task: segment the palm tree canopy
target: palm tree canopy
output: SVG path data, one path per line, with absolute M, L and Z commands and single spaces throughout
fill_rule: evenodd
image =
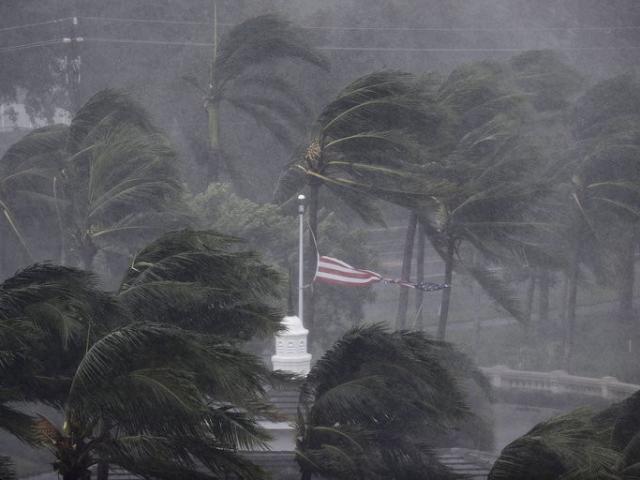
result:
M 141 475 L 165 479 L 188 478 L 214 479 L 233 474 L 248 479 L 263 479 L 265 472 L 235 453 L 238 448 L 264 449 L 269 435 L 256 423 L 256 417 L 275 418 L 266 400 L 265 387 L 270 381 L 271 373 L 257 358 L 238 349 L 226 338 L 160 323 L 131 323 L 127 309 L 113 296 L 98 290 L 93 275 L 73 268 L 35 264 L 0 284 L 0 427 L 21 439 L 48 447 L 57 459 L 53 467 L 62 475 L 80 475 L 97 462 L 107 462 Z M 146 250 L 145 259 L 165 259 L 168 252 L 184 251 L 185 237 L 208 248 L 228 244 L 231 239 L 202 232 L 190 235 L 181 232 L 162 243 Z M 65 422 L 61 429 L 44 417 L 33 418 L 20 412 L 12 402 L 45 402 L 64 411 Z M 226 252 L 226 258 L 216 265 L 219 273 L 230 266 L 231 252 Z M 252 271 L 252 257 L 239 255 L 246 262 L 236 267 Z M 152 277 L 151 265 L 144 269 Z
M 203 332 L 220 334 L 230 338 L 248 339 L 257 334 L 266 336 L 281 330 L 282 313 L 278 301 L 281 290 L 281 277 L 274 268 L 262 262 L 256 253 L 239 249 L 240 240 L 210 231 L 183 230 L 166 234 L 150 244 L 137 254 L 122 282 L 119 297 L 137 320 L 160 321 Z
M 115 90 L 105 90 L 95 95 L 81 108 L 68 126 L 55 125 L 32 132 L 11 147 L 2 159 L 5 182 L 21 180 L 21 185 L 11 185 L 13 203 L 23 200 L 26 193 L 37 200 L 26 205 L 45 205 L 48 219 L 44 226 L 53 238 L 61 237 L 58 245 L 52 246 L 65 248 L 67 255 L 82 260 L 88 254 L 91 258 L 100 247 L 120 255 L 127 254 L 133 245 L 182 221 L 179 205 L 182 186 L 178 180 L 176 154 L 165 138 L 153 127 L 144 109 L 126 95 Z M 59 256 L 50 247 L 46 258 L 55 258 Z
M 638 447 L 640 440 L 640 425 L 637 414 L 640 397 L 637 393 L 622 402 L 613 405 L 597 413 L 587 408 L 582 408 L 565 415 L 553 418 L 535 426 L 532 430 L 505 447 L 489 474 L 489 480 L 532 479 L 577 479 L 593 480 L 607 478 L 618 480 L 637 478 L 637 473 L 640 468 L 640 457 Z
M 258 64 L 283 59 L 297 59 L 322 68 L 328 68 L 328 64 L 325 58 L 313 50 L 302 34 L 288 21 L 276 15 L 261 15 L 247 20 L 237 25 L 221 38 L 220 45 L 213 67 L 215 74 L 214 97 L 222 97 L 226 83 L 234 81 L 244 73 Z
M 310 145 L 298 151 L 294 160 L 282 173 L 274 196 L 278 204 L 289 200 L 307 184 L 322 184 L 367 222 L 383 223 L 381 215 L 373 202 L 376 197 L 393 202 L 415 206 L 416 202 L 429 196 L 415 180 L 421 156 L 426 154 L 434 133 L 442 122 L 442 113 L 433 102 L 434 79 L 417 77 L 404 72 L 389 71 L 370 74 L 359 78 L 338 94 L 337 98 L 326 106 L 318 117 Z
M 470 415 L 459 382 L 462 376 L 472 374 L 486 388 L 486 382 L 464 357 L 453 351 L 447 344 L 431 340 L 419 332 L 398 331 L 389 333 L 380 324 L 351 330 L 319 359 L 307 377 L 301 390 L 298 426 L 299 435 L 298 460 L 303 469 L 337 478 L 411 478 L 420 471 L 449 478 L 447 471 L 431 454 L 427 440 L 434 430 L 443 429 Z M 453 360 L 453 370 L 446 363 Z

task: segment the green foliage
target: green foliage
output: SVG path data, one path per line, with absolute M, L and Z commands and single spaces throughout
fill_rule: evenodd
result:
M 286 20 L 276 15 L 262 15 L 242 22 L 216 40 L 211 57 L 208 80 L 198 79 L 196 75 L 188 75 L 183 78 L 203 94 L 208 115 L 207 143 L 208 147 L 208 168 L 213 180 L 218 178 L 222 164 L 235 184 L 241 184 L 242 177 L 233 163 L 234 159 L 225 150 L 219 136 L 221 103 L 226 102 L 238 111 L 252 118 L 261 127 L 269 131 L 274 138 L 289 148 L 294 145 L 296 135 L 307 126 L 310 111 L 306 101 L 289 81 L 279 76 L 267 75 L 260 69 L 264 63 L 274 64 L 283 60 L 294 60 L 328 70 L 328 62 L 311 45 L 298 29 Z
M 239 323 L 240 332 L 265 328 L 271 333 L 278 328 L 280 315 L 271 312 L 266 320 L 247 314 L 245 304 L 267 311 L 258 294 L 271 295 L 277 287 L 277 276 L 251 253 L 228 250 L 236 240 L 209 232 L 182 231 L 166 235 L 140 252 L 117 297 L 98 290 L 93 275 L 70 267 L 35 265 L 0 284 L 0 427 L 23 440 L 49 449 L 56 458 L 54 469 L 66 478 L 83 478 L 90 467 L 100 461 L 116 465 L 139 475 L 165 479 L 188 478 L 214 479 L 233 474 L 246 479 L 264 479 L 262 470 L 236 454 L 237 448 L 264 448 L 269 437 L 254 418 L 275 418 L 264 396 L 271 374 L 257 358 L 238 349 L 235 340 L 242 335 L 230 328 L 219 331 L 230 336 L 213 335 L 217 322 Z M 224 306 L 203 320 L 213 323 L 208 329 L 202 325 L 159 323 L 174 320 L 169 314 L 178 315 L 178 304 L 169 302 L 163 315 L 162 302 L 155 301 L 156 309 L 143 315 L 132 307 L 133 287 L 178 282 L 203 284 L 190 287 L 194 292 L 210 287 L 209 297 L 196 299 Z M 21 412 L 14 402 L 41 402 L 57 408 L 65 414 L 62 429 L 43 416 L 35 418 Z M 241 291 L 229 292 L 234 284 L 239 289 L 238 276 L 244 287 L 254 279 L 255 296 L 243 290 L 244 304 L 238 297 L 232 308 L 227 299 Z M 183 298 L 169 289 L 163 297 L 181 300 L 185 318 L 195 304 L 193 297 Z M 188 263 L 197 257 L 199 264 Z
M 298 227 L 296 218 L 286 213 L 286 209 L 272 204 L 257 204 L 234 194 L 227 184 L 211 184 L 205 192 L 194 197 L 190 203 L 191 209 L 199 216 L 204 227 L 226 232 L 246 240 L 251 248 L 259 250 L 283 272 L 290 272 L 297 264 Z M 356 325 L 364 318 L 364 303 L 373 301 L 374 296 L 371 288 L 359 288 L 345 289 L 316 283 L 313 287 L 317 299 L 316 310 L 318 321 L 324 327 L 317 335 L 317 353 L 322 352 L 347 330 Z M 366 247 L 366 236 L 364 231 L 351 228 L 328 209 L 323 209 L 320 213 L 318 244 L 319 250 L 323 255 L 331 255 L 361 267 L 371 269 L 376 269 L 376 260 L 371 250 Z
M 638 418 L 639 395 L 635 394 L 624 401 L 595 414 L 588 409 L 580 409 L 565 415 L 553 418 L 536 426 L 529 432 L 505 447 L 493 467 L 489 476 L 489 480 L 526 479 L 543 479 L 547 480 L 564 479 L 593 479 L 630 480 L 636 478 L 640 461 L 638 446 L 640 435 Z
M 0 478 L 7 480 L 14 480 L 16 477 L 14 472 L 9 457 L 0 456 Z
M 245 240 L 252 248 L 260 251 L 275 262 L 282 266 L 288 263 L 297 245 L 297 223 L 294 217 L 286 215 L 279 206 L 271 204 L 258 204 L 234 194 L 229 184 L 213 183 L 208 186 L 206 191 L 193 197 L 190 202 L 190 209 L 199 217 L 202 227 L 213 229 Z
M 313 286 L 316 299 L 315 312 L 317 325 L 322 325 L 321 331 L 316 334 L 316 341 L 314 354 L 320 355 L 343 335 L 347 331 L 361 323 L 365 317 L 363 309 L 365 304 L 375 300 L 375 293 L 371 287 L 361 288 L 344 288 L 318 283 Z M 318 247 L 321 254 L 335 257 L 357 267 L 376 270 L 378 265 L 376 256 L 366 245 L 367 238 L 366 233 L 362 230 L 350 228 L 347 224 L 339 220 L 336 213 L 321 210 L 321 220 L 319 226 Z
M 237 249 L 240 240 L 210 231 L 183 230 L 166 234 L 150 244 L 135 255 L 130 267 L 122 282 L 118 297 L 135 319 L 139 321 L 167 323 L 191 330 L 246 340 L 258 334 L 266 338 L 279 330 L 282 313 L 278 303 L 281 293 L 281 276 L 274 268 L 262 262 L 255 252 Z
M 1 162 L 8 193 L 6 199 L 1 199 L 5 215 L 16 235 L 27 249 L 29 243 L 42 237 L 45 231 L 48 242 L 40 256 L 47 258 L 61 258 L 63 262 L 91 267 L 98 252 L 124 258 L 143 241 L 184 221 L 179 205 L 182 187 L 177 181 L 176 156 L 171 146 L 153 127 L 143 109 L 124 94 L 109 89 L 95 95 L 81 108 L 68 127 L 56 125 L 30 133 L 8 150 Z M 28 233 L 20 234 L 23 223 Z
M 427 88 L 419 88 L 422 80 L 405 72 L 377 72 L 358 79 L 341 91 L 336 98 L 325 107 L 316 120 L 314 137 L 306 151 L 299 151 L 297 157 L 282 174 L 275 194 L 276 202 L 285 202 L 306 185 L 325 185 L 335 195 L 358 214 L 365 222 L 383 224 L 382 217 L 374 202 L 374 198 L 408 202 L 408 192 L 423 200 L 429 196 L 414 179 L 415 166 L 421 147 L 418 139 L 429 139 L 442 120 L 441 112 L 433 106 L 433 100 Z
M 448 428 L 469 415 L 458 377 L 464 370 L 466 376 L 476 370 L 447 344 L 431 340 L 419 332 L 400 331 L 389 333 L 381 325 L 354 328 L 341 339 L 314 365 L 301 390 L 298 424 L 298 462 L 303 470 L 332 478 L 389 478 L 406 479 L 433 476 L 437 478 L 456 478 L 435 459 L 430 449 L 433 432 Z

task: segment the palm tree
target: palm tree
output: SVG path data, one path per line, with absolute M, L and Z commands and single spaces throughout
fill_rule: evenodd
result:
M 208 231 L 183 230 L 168 233 L 148 245 L 135 255 L 119 289 L 118 299 L 138 321 L 159 322 L 175 325 L 189 330 L 222 336 L 229 339 L 247 340 L 257 335 L 269 337 L 281 329 L 282 310 L 279 300 L 282 294 L 282 278 L 274 268 L 262 262 L 256 253 L 238 248 L 241 244 L 239 239 Z
M 130 250 L 150 235 L 169 229 L 179 221 L 180 215 L 177 211 L 182 187 L 177 179 L 176 156 L 166 139 L 152 126 L 145 111 L 128 97 L 120 92 L 104 90 L 91 98 L 77 113 L 69 126 L 56 125 L 42 129 L 26 136 L 12 147 L 3 158 L 2 163 L 11 168 L 9 175 L 18 175 L 25 166 L 41 163 L 46 163 L 46 176 L 44 181 L 42 168 L 27 173 L 39 175 L 38 188 L 30 192 L 40 200 L 49 200 L 49 223 L 55 222 L 57 226 L 46 230 L 49 237 L 60 238 L 64 261 L 75 263 L 91 268 L 98 252 L 126 257 Z M 56 258 L 50 251 L 48 258 Z
M 11 262 L 8 252 L 22 252 L 17 256 L 25 262 L 33 262 L 40 253 L 48 247 L 37 241 L 37 234 L 45 230 L 51 232 L 56 231 L 55 189 L 52 190 L 52 179 L 55 175 L 57 164 L 57 152 L 63 147 L 59 133 L 63 126 L 41 128 L 30 132 L 25 138 L 43 154 L 36 155 L 26 154 L 20 142 L 10 147 L 0 160 L 0 205 L 4 246 L 3 259 L 6 264 L 6 270 L 14 270 L 22 264 L 18 262 Z
M 423 177 L 426 191 L 434 181 L 447 184 L 451 187 L 442 194 L 434 194 L 431 204 L 419 213 L 424 232 L 445 263 L 445 283 L 451 285 L 454 265 L 473 275 L 483 288 L 516 318 L 523 318 L 513 293 L 495 273 L 483 267 L 480 262 L 473 264 L 465 255 L 463 244 L 476 253 L 473 257 L 496 263 L 501 256 L 512 257 L 509 244 L 511 236 L 526 225 L 522 218 L 523 211 L 539 191 L 532 167 L 535 163 L 536 151 L 526 140 L 522 129 L 528 117 L 526 97 L 513 83 L 508 69 L 503 65 L 491 62 L 480 62 L 455 69 L 441 85 L 437 97 L 440 106 L 450 113 L 447 127 L 448 135 L 443 136 L 441 147 L 442 157 L 425 165 Z M 445 337 L 450 301 L 450 289 L 445 289 L 442 295 L 438 333 L 439 340 Z
M 324 69 L 328 68 L 327 60 L 314 50 L 298 30 L 287 21 L 275 15 L 264 15 L 244 21 L 219 38 L 217 30 L 217 2 L 214 0 L 214 42 L 207 81 L 199 81 L 195 75 L 184 76 L 186 80 L 202 93 L 208 120 L 208 162 L 209 178 L 218 179 L 223 165 L 230 174 L 236 174 L 234 167 L 225 154 L 219 136 L 221 103 L 225 102 L 251 117 L 270 132 L 278 141 L 291 145 L 292 141 L 288 128 L 306 124 L 310 112 L 304 100 L 295 93 L 295 88 L 285 79 L 279 76 L 259 74 L 255 68 L 263 63 L 289 59 L 299 60 Z
M 639 177 L 635 163 L 640 131 L 632 100 L 639 84 L 635 75 L 622 75 L 596 84 L 576 100 L 571 119 L 573 138 L 567 144 L 566 151 L 553 160 L 549 176 L 555 185 L 554 190 L 545 203 L 553 213 L 547 214 L 559 228 L 551 236 L 545 248 L 553 252 L 554 261 L 566 274 L 567 295 L 564 299 L 565 322 L 563 340 L 563 367 L 571 371 L 575 338 L 579 283 L 586 278 L 586 270 L 590 270 L 599 281 L 619 287 L 619 317 L 622 323 L 620 331 L 620 352 L 628 351 L 627 341 L 635 341 L 628 323 L 633 316 L 632 292 L 634 283 L 633 267 L 636 244 L 635 233 L 638 221 L 640 198 L 637 193 Z
M 65 422 L 61 430 L 42 416 L 36 427 L 43 441 L 56 457 L 55 469 L 67 480 L 86 479 L 91 466 L 100 462 L 117 466 L 136 474 L 166 479 L 181 478 L 213 479 L 231 475 L 249 479 L 261 479 L 265 476 L 260 468 L 243 459 L 237 452 L 238 448 L 265 448 L 268 437 L 252 416 L 259 414 L 269 419 L 269 411 L 264 402 L 264 386 L 268 379 L 268 370 L 251 355 L 242 353 L 219 338 L 160 324 L 132 324 L 118 329 L 105 336 L 90 347 L 82 359 L 72 380 L 64 408 Z
M 489 476 L 489 480 L 578 479 L 591 480 L 604 479 L 620 480 L 637 478 L 637 473 L 640 468 L 640 458 L 637 447 L 640 440 L 640 432 L 637 421 L 637 413 L 639 398 L 637 393 L 624 401 L 596 413 L 587 408 L 582 408 L 561 416 L 552 418 L 535 426 L 532 430 L 505 447 L 494 464 Z
M 633 322 L 633 296 L 635 253 L 637 248 L 637 229 L 640 212 L 640 197 L 638 193 L 640 178 L 636 160 L 640 142 L 640 117 L 637 110 L 640 91 L 640 80 L 636 74 L 623 74 L 596 84 L 578 99 L 574 119 L 577 146 L 574 153 L 574 166 L 569 183 L 573 185 L 573 199 L 582 237 L 592 237 L 597 249 L 602 252 L 609 252 L 608 258 L 614 258 L 614 265 L 618 265 L 612 281 L 619 289 L 619 318 L 625 331 L 621 337 L 628 338 Z M 568 315 L 571 323 L 575 317 L 575 288 L 572 280 Z M 574 260 L 574 272 L 581 259 L 579 254 Z
M 93 275 L 72 268 L 36 264 L 0 284 L 0 427 L 50 449 L 57 459 L 54 466 L 64 479 L 72 480 L 88 478 L 90 468 L 97 463 L 116 465 L 138 474 L 158 478 L 219 478 L 228 474 L 250 479 L 263 478 L 263 471 L 237 454 L 237 448 L 262 448 L 268 437 L 253 419 L 256 415 L 273 418 L 265 399 L 264 386 L 269 382 L 269 372 L 254 356 L 242 352 L 223 337 L 160 323 L 131 323 L 131 314 L 110 295 L 97 290 Z M 40 401 L 63 411 L 65 422 L 61 428 L 42 416 L 33 419 L 6 405 L 8 401 Z
M 96 289 L 96 279 L 91 275 L 72 268 L 36 264 L 21 271 L 0 285 L 0 428 L 26 443 L 36 446 L 40 443 L 34 430 L 34 418 L 15 407 L 22 402 L 36 402 L 56 408 L 62 408 L 71 377 L 86 345 L 117 322 L 122 320 L 122 313 L 110 296 Z
M 298 432 L 297 457 L 304 480 L 316 475 L 333 478 L 383 479 L 418 478 L 429 476 L 436 478 L 455 478 L 452 474 L 434 458 L 429 449 L 434 433 L 470 417 L 460 383 L 462 376 L 471 375 L 486 388 L 486 382 L 464 357 L 456 353 L 445 343 L 433 341 L 420 332 L 398 331 L 391 333 L 378 324 L 351 330 L 329 350 L 313 367 L 302 386 L 297 426 Z
M 425 190 L 435 180 L 448 183 L 452 188 L 440 195 L 434 194 L 434 201 L 422 214 L 421 223 L 423 231 L 445 262 L 445 283 L 451 284 L 453 271 L 456 267 L 471 274 L 487 293 L 516 318 L 525 320 L 526 316 L 515 300 L 515 292 L 508 288 L 497 273 L 483 267 L 482 262 L 500 266 L 506 264 L 522 264 L 529 246 L 521 240 L 523 235 L 545 227 L 543 222 L 532 222 L 525 214 L 547 189 L 543 184 L 545 160 L 541 146 L 536 143 L 535 137 L 541 136 L 542 125 L 561 118 L 562 109 L 568 105 L 568 99 L 580 86 L 580 77 L 554 54 L 546 51 L 530 51 L 515 57 L 507 64 L 480 62 L 459 67 L 443 82 L 435 98 L 442 109 L 450 114 L 437 148 L 442 158 L 425 165 Z M 445 338 L 451 293 L 447 288 L 442 295 L 437 338 Z
M 377 197 L 411 207 L 429 196 L 415 180 L 421 146 L 416 139 L 420 131 L 426 138 L 439 127 L 442 115 L 431 103 L 429 86 L 434 86 L 431 77 L 420 78 L 401 72 L 378 72 L 359 78 L 344 89 L 335 100 L 327 105 L 317 119 L 310 144 L 287 168 L 281 176 L 276 193 L 276 201 L 280 203 L 287 201 L 306 186 L 309 193 L 310 250 L 314 252 L 317 235 L 321 185 L 325 187 L 343 203 L 349 206 L 366 222 L 384 224 L 381 213 L 373 201 Z M 313 298 L 311 298 L 306 316 L 310 330 L 313 325 Z

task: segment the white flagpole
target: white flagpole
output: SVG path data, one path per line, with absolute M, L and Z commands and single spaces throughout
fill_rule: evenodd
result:
M 298 315 L 302 325 L 304 325 L 303 318 L 303 295 L 304 273 L 304 258 L 303 254 L 304 236 L 304 213 L 305 209 L 304 202 L 306 197 L 301 193 L 298 197 L 299 205 L 298 204 L 299 223 L 299 266 L 298 289 Z

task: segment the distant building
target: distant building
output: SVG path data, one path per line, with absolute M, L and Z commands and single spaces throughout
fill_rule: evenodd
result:
M 4 103 L 0 104 L 0 154 L 4 153 L 8 147 L 29 131 L 51 124 L 69 124 L 71 119 L 70 113 L 62 108 L 56 108 L 52 119 L 48 119 L 43 117 L 36 117 L 29 115 L 24 104 L 15 102 L 16 103 Z

